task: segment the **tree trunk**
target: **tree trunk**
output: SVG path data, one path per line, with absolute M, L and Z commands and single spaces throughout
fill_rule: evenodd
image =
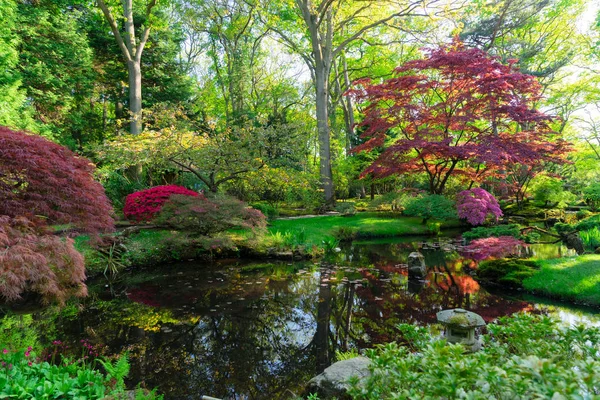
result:
M 328 74 L 326 66 L 321 66 L 321 68 L 317 68 L 315 76 L 316 96 L 316 109 L 319 147 L 320 165 L 320 175 L 322 187 L 324 192 L 326 206 L 333 206 L 335 202 L 331 163 L 330 132 L 328 121 Z
M 133 60 L 128 62 L 129 82 L 129 105 L 131 116 L 130 129 L 130 133 L 134 135 L 140 134 L 142 131 L 142 76 L 140 63 Z

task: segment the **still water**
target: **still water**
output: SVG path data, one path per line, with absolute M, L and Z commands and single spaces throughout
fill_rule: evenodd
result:
M 189 262 L 121 275 L 119 281 L 108 284 L 101 279 L 93 283 L 90 297 L 78 303 L 72 303 L 60 312 L 49 310 L 34 315 L 32 326 L 45 344 L 57 339 L 74 347 L 84 339 L 95 345 L 100 354 L 108 356 L 128 351 L 132 366 L 128 384 L 155 387 L 169 399 L 198 399 L 202 395 L 231 399 L 288 399 L 299 393 L 303 384 L 335 360 L 336 351 L 360 350 L 401 338 L 396 327 L 399 323 L 434 324 L 436 312 L 448 308 L 462 307 L 478 313 L 488 322 L 519 311 L 550 312 L 569 322 L 599 323 L 600 319 L 594 309 L 575 309 L 505 293 L 489 293 L 476 282 L 469 273 L 474 263 L 460 255 L 460 242 L 448 240 L 425 243 L 414 239 L 356 242 L 329 256 L 323 262 L 241 262 L 237 260 L 223 260 L 212 264 Z M 409 281 L 406 265 L 408 254 L 416 250 L 423 253 L 429 271 L 424 281 Z M 533 247 L 527 251 L 543 258 L 565 255 L 569 251 L 557 246 Z

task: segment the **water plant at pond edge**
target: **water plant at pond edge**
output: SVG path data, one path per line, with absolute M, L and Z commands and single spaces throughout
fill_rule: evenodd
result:
M 412 352 L 406 347 L 391 343 L 367 352 L 372 361 L 372 375 L 359 383 L 353 378 L 350 394 L 354 399 L 367 400 L 399 398 L 496 398 L 503 399 L 526 398 L 552 398 L 558 394 L 573 398 L 585 397 L 597 392 L 600 379 L 600 329 L 596 327 L 566 327 L 545 316 L 525 314 L 517 314 L 510 317 L 499 318 L 497 322 L 487 325 L 488 334 L 482 336 L 484 344 L 482 351 L 465 355 L 463 346 L 449 344 L 424 332 L 422 333 L 428 340 L 416 345 L 416 351 Z

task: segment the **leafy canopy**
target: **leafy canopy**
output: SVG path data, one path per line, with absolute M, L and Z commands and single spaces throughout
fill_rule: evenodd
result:
M 408 62 L 396 69 L 394 77 L 378 85 L 364 79 L 353 92 L 358 99 L 367 103 L 360 126 L 364 129 L 363 137 L 367 141 L 354 150 L 361 151 L 385 147 L 384 151 L 361 175 L 381 177 L 397 174 L 423 173 L 427 176 L 430 194 L 442 194 L 450 176 L 458 176 L 468 181 L 480 182 L 490 178 L 502 176 L 508 165 L 531 165 L 550 160 L 560 162 L 560 156 L 566 147 L 562 140 L 552 141 L 554 134 L 549 125 L 553 118 L 533 108 L 534 103 L 540 99 L 539 85 L 534 77 L 519 72 L 511 65 L 505 65 L 478 49 L 466 49 L 461 42 L 456 41 L 450 45 L 430 50 L 425 58 Z

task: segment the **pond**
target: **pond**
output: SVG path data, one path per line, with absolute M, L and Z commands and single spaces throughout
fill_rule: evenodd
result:
M 238 260 L 222 260 L 211 264 L 192 262 L 166 265 L 161 268 L 120 275 L 119 281 L 109 284 L 102 278 L 90 284 L 90 297 L 59 310 L 49 309 L 33 315 L 28 324 L 45 344 L 57 339 L 72 349 L 78 347 L 81 340 L 88 340 L 100 354 L 108 356 L 128 351 L 132 367 L 128 384 L 155 387 L 169 399 L 198 399 L 202 395 L 231 399 L 288 399 L 299 393 L 302 384 L 336 360 L 336 351 L 360 350 L 393 340 L 402 341 L 397 327 L 398 323 L 434 324 L 436 311 L 460 306 L 478 313 L 488 322 L 498 317 L 524 310 L 539 312 L 547 308 L 566 321 L 600 322 L 594 309 L 572 309 L 554 304 L 546 306 L 537 299 L 504 293 L 489 293 L 468 274 L 472 262 L 462 257 L 456 250 L 459 242 L 449 239 L 433 242 L 413 238 L 407 239 L 355 242 L 319 262 L 242 262 Z M 424 281 L 409 281 L 406 265 L 408 254 L 416 250 L 423 253 L 429 271 Z M 528 251 L 546 258 L 564 255 L 567 250 L 559 246 L 530 247 Z

